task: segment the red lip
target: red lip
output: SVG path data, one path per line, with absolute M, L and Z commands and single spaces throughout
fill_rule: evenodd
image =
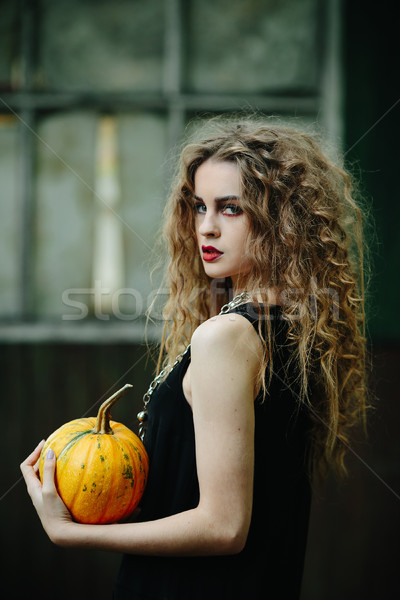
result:
M 207 262 L 211 262 L 215 260 L 220 257 L 223 253 L 217 249 L 212 246 L 204 246 L 203 244 L 202 249 L 203 255 L 203 259 Z

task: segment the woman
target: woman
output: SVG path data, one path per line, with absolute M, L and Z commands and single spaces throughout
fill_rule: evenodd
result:
M 346 471 L 343 460 L 352 427 L 365 417 L 366 401 L 361 222 L 361 213 L 351 196 L 349 176 L 325 156 L 316 142 L 304 133 L 251 120 L 211 120 L 207 131 L 184 148 L 176 181 L 166 209 L 164 231 L 170 258 L 165 278 L 171 292 L 165 308 L 166 328 L 162 339 L 158 371 L 164 365 L 163 381 L 148 395 L 141 419 L 150 460 L 150 474 L 137 521 L 106 526 L 74 523 L 54 487 L 54 456 L 47 456 L 42 487 L 35 467 L 42 443 L 21 466 L 33 502 L 50 539 L 61 546 L 103 549 L 125 553 L 115 591 L 115 598 L 192 599 L 255 599 L 267 596 L 269 589 L 285 598 L 299 597 L 309 517 L 312 471 Z

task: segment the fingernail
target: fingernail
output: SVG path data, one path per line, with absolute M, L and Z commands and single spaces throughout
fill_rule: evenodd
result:
M 46 455 L 46 459 L 53 459 L 55 458 L 55 454 L 52 448 L 49 448 Z

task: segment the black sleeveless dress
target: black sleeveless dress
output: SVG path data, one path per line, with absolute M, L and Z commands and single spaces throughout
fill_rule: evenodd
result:
M 269 312 L 274 350 L 274 374 L 264 401 L 258 396 L 255 401 L 255 458 L 254 491 L 252 518 L 247 542 L 243 551 L 235 555 L 199 557 L 163 557 L 124 555 L 113 595 L 117 600 L 256 600 L 271 597 L 294 599 L 299 597 L 306 543 L 311 497 L 307 466 L 309 421 L 306 410 L 298 407 L 296 386 L 287 370 L 290 349 L 286 340 L 287 323 L 282 317 L 282 307 L 272 305 Z M 182 388 L 182 380 L 190 361 L 189 350 L 167 378 L 154 392 L 149 407 L 149 418 L 145 441 L 150 461 L 149 478 L 141 506 L 140 521 L 155 520 L 196 507 L 200 498 L 196 467 L 194 428 L 191 409 L 185 399 Z M 251 322 L 258 332 L 259 316 L 255 305 L 247 304 L 230 311 L 241 314 Z

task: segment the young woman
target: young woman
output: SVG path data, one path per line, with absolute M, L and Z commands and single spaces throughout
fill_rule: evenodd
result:
M 155 391 L 149 394 L 140 419 L 150 460 L 150 474 L 137 521 L 110 525 L 85 525 L 74 522 L 58 495 L 54 483 L 55 456 L 46 456 L 43 486 L 38 479 L 36 463 L 42 444 L 21 465 L 30 495 L 49 538 L 60 546 L 103 549 L 125 553 L 114 594 L 117 599 L 257 599 L 272 593 L 288 599 L 299 597 L 309 517 L 312 471 L 333 468 L 342 473 L 345 469 L 343 460 L 353 426 L 365 418 L 366 400 L 361 221 L 361 212 L 352 198 L 349 175 L 332 163 L 308 134 L 251 120 L 238 121 L 212 120 L 207 131 L 184 148 L 176 181 L 166 209 L 164 233 L 170 256 L 165 278 L 171 293 L 165 307 L 165 326 L 158 369 L 166 368 Z

